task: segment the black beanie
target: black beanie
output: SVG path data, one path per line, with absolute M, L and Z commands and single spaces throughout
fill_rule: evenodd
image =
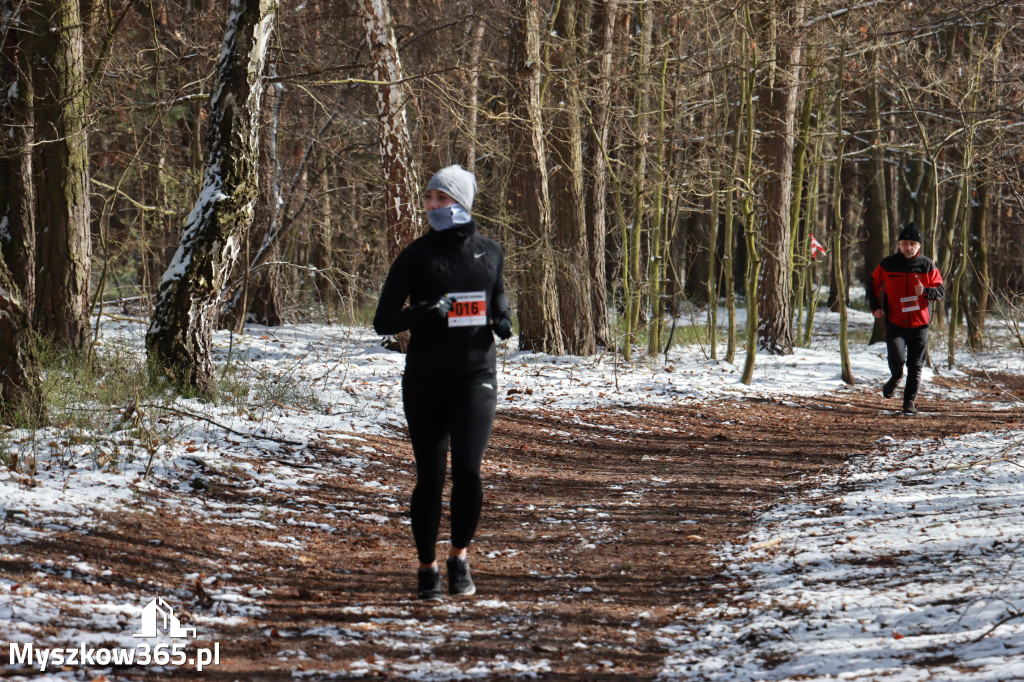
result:
M 910 222 L 899 232 L 898 241 L 912 241 L 922 243 L 921 235 L 914 222 Z

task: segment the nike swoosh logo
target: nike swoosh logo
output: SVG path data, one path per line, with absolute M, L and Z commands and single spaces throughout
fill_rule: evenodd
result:
M 481 252 L 483 253 L 478 253 L 474 254 L 474 258 L 478 259 L 485 255 L 485 252 Z

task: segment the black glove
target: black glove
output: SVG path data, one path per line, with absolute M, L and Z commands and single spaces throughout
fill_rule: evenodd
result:
M 510 319 L 506 318 L 501 318 L 491 322 L 491 328 L 496 335 L 502 340 L 506 340 L 510 338 L 512 334 L 512 324 Z
M 421 320 L 427 319 L 433 317 L 446 318 L 453 305 L 452 300 L 446 296 L 443 296 L 438 299 L 433 301 L 422 301 L 410 306 L 413 315 L 416 319 Z

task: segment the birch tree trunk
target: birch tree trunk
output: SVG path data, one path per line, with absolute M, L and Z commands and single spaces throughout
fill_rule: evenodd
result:
M 513 123 L 509 127 L 511 154 L 511 212 L 522 236 L 521 252 L 526 260 L 522 268 L 518 313 L 520 349 L 557 354 L 565 352 L 557 317 L 559 306 L 552 255 L 552 214 L 547 171 L 547 156 L 544 121 L 542 115 L 541 15 L 538 0 L 518 0 L 513 9 L 510 34 L 510 105 Z
M 241 252 L 229 281 L 240 280 L 239 286 L 225 286 L 222 296 L 226 300 L 220 311 L 218 329 L 232 329 L 237 334 L 241 334 L 248 320 L 266 326 L 278 326 L 284 322 L 281 313 L 281 272 L 280 257 L 282 236 L 287 232 L 286 225 L 289 221 L 285 215 L 290 205 L 291 194 L 286 202 L 281 183 L 282 166 L 279 151 L 279 135 L 285 88 L 282 83 L 273 83 L 264 94 L 260 132 L 259 174 L 260 188 L 251 224 L 242 234 Z M 291 189 L 305 176 L 306 160 L 311 157 L 308 149 Z M 278 76 L 274 63 L 270 62 L 266 69 L 271 78 Z
M 0 55 L 0 135 L 2 141 L 0 159 L 0 252 L 9 269 L 14 289 L 19 293 L 21 305 L 31 320 L 35 298 L 35 229 L 35 189 L 33 181 L 33 92 L 27 52 L 20 43 L 27 38 L 18 0 L 3 0 L 0 9 L 5 20 L 3 26 L 7 41 Z
M 89 304 L 88 295 L 91 261 L 87 100 L 83 59 L 82 25 L 77 0 L 43 0 L 26 8 L 24 18 L 34 36 L 26 45 L 31 51 L 35 124 L 35 139 L 37 274 L 35 303 L 33 311 L 33 325 L 38 332 L 51 336 L 59 345 L 80 350 L 87 343 L 89 327 Z
M 387 211 L 387 238 L 390 260 L 394 260 L 401 251 L 421 233 L 419 186 L 407 121 L 405 105 L 407 91 L 401 83 L 403 75 L 390 13 L 388 0 L 357 0 L 364 21 L 374 77 L 379 83 L 377 87 L 377 103 L 382 171 Z
M 211 92 L 209 130 L 206 144 L 204 176 L 200 196 L 187 219 L 176 252 L 161 281 L 146 341 L 149 357 L 182 391 L 212 397 L 215 391 L 211 351 L 212 333 L 225 283 L 239 255 L 242 235 L 252 222 L 259 189 L 259 126 L 267 50 L 277 12 L 277 0 L 231 0 L 221 51 Z
M 762 39 L 775 46 L 774 58 L 762 72 L 758 90 L 758 128 L 761 132 L 759 151 L 767 170 L 758 220 L 763 241 L 762 266 L 758 291 L 758 347 L 772 354 L 781 355 L 792 354 L 793 336 L 791 322 L 792 273 L 790 239 L 790 216 L 793 186 L 793 163 L 794 137 L 802 48 L 800 29 L 804 11 L 801 0 L 779 0 L 771 3 L 759 17 L 758 32 Z

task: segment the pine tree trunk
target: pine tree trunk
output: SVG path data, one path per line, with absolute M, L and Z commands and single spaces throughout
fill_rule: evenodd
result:
M 18 292 L 22 308 L 31 320 L 35 298 L 36 216 L 32 145 L 34 124 L 33 105 L 33 89 L 30 73 L 30 61 L 25 58 L 27 50 L 22 48 L 21 41 L 26 38 L 22 16 L 18 9 L 23 5 L 15 0 L 4 0 L 1 5 L 7 39 L 7 44 L 0 54 L 0 90 L 5 96 L 0 101 L 0 127 L 3 143 L 0 158 L 0 228 L 0 254 L 9 269 L 14 289 Z
M 848 148 L 854 144 L 854 140 L 848 137 L 844 149 L 844 161 L 840 174 L 842 189 L 840 199 L 843 224 L 843 238 L 841 244 L 842 280 L 844 284 L 842 291 L 838 288 L 838 282 L 830 268 L 830 285 L 826 305 L 829 310 L 838 311 L 840 295 L 848 305 L 849 299 L 849 288 L 852 275 L 851 268 L 853 241 L 852 237 L 858 223 L 857 202 L 855 198 L 861 196 L 862 182 L 861 165 L 850 159 L 852 151 Z
M 42 0 L 25 11 L 24 19 L 35 35 L 30 42 L 34 101 L 36 156 L 33 163 L 36 176 L 37 272 L 46 276 L 37 276 L 33 324 L 38 332 L 52 337 L 60 345 L 81 350 L 87 343 L 89 327 L 89 285 L 91 260 L 88 138 L 82 30 L 78 0 Z
M 741 79 L 741 90 L 735 98 L 736 104 L 731 112 L 732 130 L 728 176 L 729 181 L 724 190 L 723 229 L 723 288 L 726 298 L 727 322 L 727 344 L 725 361 L 731 364 L 735 363 L 735 355 L 737 344 L 736 321 L 736 306 L 735 261 L 734 255 L 735 247 L 734 225 L 737 193 L 736 182 L 742 139 L 740 132 L 746 120 L 746 109 L 750 98 L 746 96 L 748 79 Z
M 608 145 L 611 126 L 611 74 L 616 24 L 618 16 L 618 0 L 596 3 L 593 16 L 592 49 L 597 53 L 596 68 L 593 78 L 596 84 L 593 98 L 588 105 L 592 116 L 585 153 L 588 172 L 587 199 L 586 203 L 592 301 L 591 305 L 596 343 L 607 347 L 612 341 L 608 312 L 608 289 L 606 259 L 607 225 Z
M 804 201 L 804 228 L 801 233 L 800 252 L 804 265 L 801 269 L 799 290 L 795 298 L 798 308 L 794 318 L 795 322 L 795 332 L 801 346 L 809 346 L 813 329 L 813 321 L 818 302 L 818 292 L 815 286 L 815 275 L 818 269 L 816 265 L 816 257 L 812 252 L 811 238 L 815 236 L 812 231 L 818 223 L 819 207 L 819 192 L 821 180 L 828 175 L 823 154 L 823 137 L 819 136 L 815 145 L 810 182 Z M 801 326 L 805 317 L 808 322 L 801 335 Z M 806 316 L 801 312 L 806 305 Z M 821 237 L 825 238 L 823 233 L 819 233 Z
M 747 386 L 751 384 L 756 361 L 757 347 L 758 295 L 757 291 L 761 264 L 757 246 L 758 237 L 753 198 L 753 174 L 754 140 L 756 132 L 754 110 L 754 93 L 758 53 L 755 41 L 751 40 L 745 55 L 744 67 L 747 77 L 742 80 L 743 88 L 741 96 L 744 113 L 744 137 L 743 193 L 740 202 L 740 212 L 744 225 L 745 258 L 746 262 L 744 282 L 747 314 L 745 333 L 745 359 L 740 381 Z M 746 26 L 749 36 L 754 35 L 749 3 L 744 8 Z
M 710 197 L 691 196 L 687 202 L 699 208 L 689 211 L 685 220 L 684 251 L 685 278 L 683 289 L 686 299 L 696 305 L 703 305 L 709 302 L 707 285 L 709 277 L 709 258 L 708 254 L 712 231 L 716 226 L 712 222 Z
M 663 291 L 663 284 L 666 261 L 671 261 L 667 236 L 669 232 L 666 223 L 666 217 L 670 183 L 668 169 L 670 151 L 675 145 L 667 140 L 665 115 L 668 90 L 668 67 L 670 59 L 670 50 L 664 50 L 658 83 L 659 93 L 655 133 L 656 145 L 655 166 L 652 173 L 653 199 L 649 234 L 647 279 L 649 288 L 648 303 L 651 318 L 649 328 L 648 355 L 655 356 L 662 348 L 665 309 Z M 661 32 L 663 43 L 667 43 L 667 25 L 663 25 Z M 698 259 L 698 269 L 706 264 L 706 259 Z M 704 283 L 699 269 L 697 275 L 700 284 Z M 705 290 L 699 286 L 698 295 L 703 297 Z
M 869 75 L 870 80 L 867 90 L 865 120 L 869 130 L 867 134 L 870 141 L 868 168 L 866 178 L 867 185 L 865 200 L 865 225 L 867 233 L 865 260 L 865 281 L 870 287 L 870 274 L 882 259 L 887 256 L 890 250 L 889 227 L 886 184 L 886 177 L 884 169 L 884 148 L 880 126 L 878 84 L 878 49 L 873 49 L 868 53 Z M 874 322 L 869 345 L 883 340 L 885 335 L 884 319 L 878 318 Z
M 712 192 L 710 218 L 712 225 L 712 229 L 709 234 L 708 249 L 708 270 L 706 287 L 708 303 L 708 311 L 707 328 L 710 359 L 718 360 L 718 319 L 719 297 L 717 285 L 719 269 L 718 264 L 718 242 L 717 235 L 719 227 L 721 184 L 720 178 L 715 178 Z
M 955 367 L 956 344 L 956 334 L 964 309 L 961 303 L 961 295 L 965 288 L 969 259 L 969 228 L 971 220 L 969 213 L 969 191 L 973 177 L 973 142 L 974 128 L 970 125 L 965 133 L 966 139 L 964 154 L 964 166 L 957 196 L 961 199 L 956 212 L 960 222 L 955 236 L 951 241 L 951 260 L 956 266 L 952 276 L 949 292 L 949 315 L 947 333 L 947 366 L 950 370 Z
M 340 305 L 340 283 L 338 279 L 337 255 L 334 246 L 335 225 L 337 218 L 333 213 L 333 204 L 330 191 L 333 168 L 330 157 L 322 147 L 318 146 L 315 165 L 316 171 L 315 185 L 319 200 L 315 228 L 315 264 L 318 270 L 315 280 L 319 297 L 327 315 L 328 325 Z
M 558 257 L 556 272 L 560 317 L 559 321 L 567 352 L 579 355 L 589 355 L 595 352 L 595 335 L 591 309 L 592 299 L 584 185 L 582 96 L 580 46 L 588 40 L 589 17 L 582 11 L 590 5 L 588 1 L 562 0 L 556 23 L 556 32 L 563 42 L 559 49 L 553 50 L 551 69 L 561 71 L 562 77 L 551 86 L 560 105 L 554 109 L 552 124 L 548 126 L 551 143 L 552 162 L 558 169 L 549 176 L 555 229 L 554 240 Z
M 388 0 L 357 0 L 364 20 L 375 80 L 382 82 L 377 87 L 377 107 L 380 124 L 379 132 L 381 155 L 381 163 L 387 212 L 387 238 L 390 260 L 394 260 L 401 251 L 421 233 L 419 185 L 405 107 L 408 92 L 401 82 L 403 75 L 390 13 Z
M 471 172 L 475 172 L 478 120 L 479 97 L 480 89 L 479 85 L 482 60 L 483 45 L 487 24 L 481 12 L 481 16 L 474 17 L 473 40 L 470 53 L 472 72 L 468 86 L 469 91 L 468 96 L 469 104 L 467 114 L 468 118 L 465 168 Z
M 809 86 L 804 92 L 799 121 L 799 130 L 794 151 L 792 190 L 789 221 L 790 225 L 790 261 L 793 265 L 793 277 L 797 279 L 797 289 L 792 298 L 791 312 L 795 323 L 791 325 L 795 332 L 795 340 L 799 339 L 805 280 L 804 274 L 808 272 L 807 265 L 810 261 L 808 255 L 810 238 L 805 234 L 801 234 L 801 226 L 804 226 L 803 233 L 811 233 L 813 220 L 809 212 L 804 215 L 805 220 L 801 221 L 801 212 L 805 207 L 803 199 L 807 163 L 810 141 L 811 120 L 815 96 L 815 87 Z M 812 175 L 811 184 L 816 176 Z M 813 79 L 813 72 L 808 79 Z M 813 160 L 817 163 L 821 158 Z
M 0 366 L 3 370 L 0 374 L 0 421 L 8 425 L 35 426 L 45 423 L 46 411 L 41 389 L 39 362 L 34 350 L 31 328 L 27 312 L 21 304 L 18 293 L 6 265 L 0 260 Z
M 975 153 L 977 129 L 977 102 L 981 81 L 982 53 L 974 49 L 979 36 L 972 32 L 968 50 L 973 59 L 973 72 L 961 114 L 965 120 L 963 160 L 963 169 L 960 183 L 960 193 L 961 203 L 956 212 L 961 224 L 957 241 L 956 255 L 957 266 L 952 278 L 949 297 L 950 309 L 948 328 L 947 366 L 951 369 L 955 366 L 956 334 L 961 312 L 970 313 L 961 306 L 960 296 L 962 292 L 966 292 L 966 280 L 969 263 L 971 226 L 973 222 L 969 207 L 971 184 L 976 173 L 975 164 Z M 979 43 L 984 46 L 989 27 L 989 17 L 987 16 Z
M 938 250 L 936 263 L 941 273 L 945 276 L 951 275 L 953 270 L 953 264 L 958 256 L 955 247 L 956 235 L 961 218 L 960 211 L 962 200 L 962 186 L 960 182 L 946 182 L 942 200 L 943 206 L 941 223 L 938 228 Z M 962 168 L 967 165 L 963 146 L 959 146 L 949 152 L 947 162 L 953 166 Z M 936 306 L 937 310 L 942 306 Z
M 793 186 L 793 159 L 796 113 L 799 96 L 800 67 L 802 44 L 798 34 L 804 11 L 801 0 L 786 0 L 779 4 L 778 10 L 770 10 L 760 17 L 758 33 L 769 41 L 774 37 L 776 58 L 763 72 L 758 90 L 758 128 L 761 132 L 759 148 L 767 170 L 758 220 L 763 244 L 762 266 L 758 291 L 758 347 L 774 355 L 792 354 L 793 336 L 791 324 L 792 270 L 790 240 L 790 216 Z
M 976 188 L 977 202 L 971 209 L 971 221 L 969 239 L 969 258 L 972 265 L 972 276 L 969 286 L 969 300 L 967 312 L 967 337 L 969 346 L 975 351 L 981 350 L 984 342 L 986 317 L 990 285 L 988 255 L 988 228 L 991 199 L 991 189 L 988 182 L 979 182 Z
M 272 264 L 280 260 L 280 243 L 275 243 L 268 258 L 269 265 L 265 265 L 253 273 L 252 280 L 249 286 L 250 290 L 250 301 L 246 315 L 246 319 L 258 324 L 270 327 L 281 326 L 284 322 L 281 299 L 282 295 L 282 286 L 281 282 L 282 270 L 281 265 Z
M 212 334 L 224 285 L 239 255 L 241 238 L 252 222 L 259 189 L 259 127 L 267 49 L 277 12 L 277 0 L 232 0 L 212 89 L 204 178 L 200 195 L 185 224 L 176 252 L 161 281 L 146 343 L 151 360 L 183 391 L 211 397 L 215 394 L 212 354 Z
M 844 154 L 847 139 L 843 132 L 844 117 L 843 112 L 844 78 L 845 54 L 839 53 L 838 60 L 836 98 L 836 124 L 837 136 L 835 160 L 832 181 L 833 185 L 832 198 L 833 217 L 832 252 L 832 270 L 838 292 L 845 292 L 842 251 L 844 220 L 842 205 Z M 850 360 L 848 344 L 848 315 L 845 295 L 838 295 L 837 302 L 840 321 L 839 345 L 841 364 L 841 377 L 849 386 L 855 383 Z
M 520 0 L 515 4 L 510 32 L 510 106 L 514 123 L 509 126 L 511 155 L 511 212 L 523 236 L 521 251 L 526 261 L 521 270 L 521 283 L 518 309 L 520 349 L 557 354 L 565 352 L 557 317 L 559 306 L 552 252 L 552 214 L 547 171 L 547 155 L 541 97 L 542 66 L 541 61 L 541 21 L 540 8 L 536 0 Z
M 633 187 L 633 214 L 628 234 L 628 249 L 626 253 L 627 272 L 629 280 L 629 292 L 626 317 L 630 334 L 626 342 L 632 344 L 635 340 L 632 335 L 640 328 L 643 305 L 642 277 L 645 271 L 641 266 L 644 228 L 649 228 L 650 217 L 648 212 L 649 192 L 647 173 L 651 110 L 649 97 L 653 23 L 652 0 L 638 0 L 639 24 L 637 55 L 634 62 L 635 93 L 634 98 L 635 139 Z

